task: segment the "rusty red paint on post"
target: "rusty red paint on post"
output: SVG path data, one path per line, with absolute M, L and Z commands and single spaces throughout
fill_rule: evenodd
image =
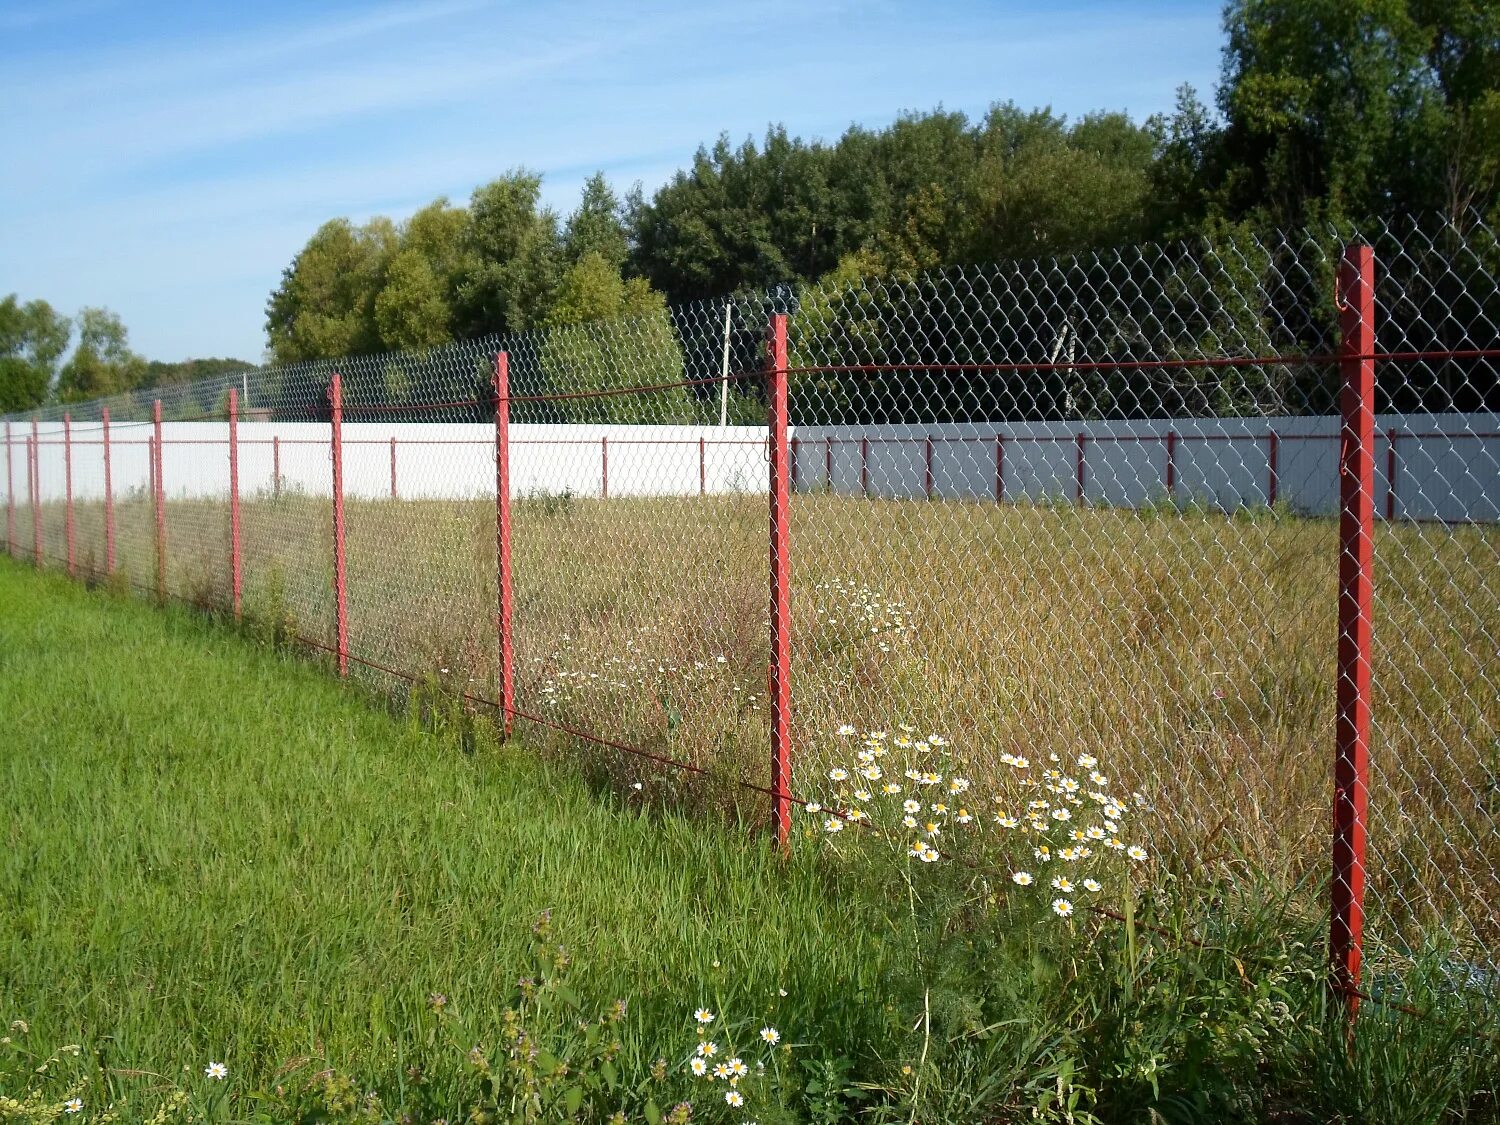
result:
M 1279 447 L 1280 441 L 1278 433 L 1273 430 L 1268 434 L 1268 477 L 1267 502 L 1269 506 L 1274 506 L 1278 500 L 1279 480 Z
M 102 444 L 104 488 L 105 560 L 106 574 L 113 574 L 116 563 L 115 526 L 112 483 L 112 468 L 109 430 L 110 424 L 110 415 L 108 407 L 104 407 L 101 412 L 102 418 L 101 438 Z
M 496 532 L 498 668 L 504 730 L 507 736 L 511 733 L 514 709 L 514 649 L 512 622 L 512 582 L 509 453 L 509 395 L 508 352 L 497 352 L 494 379 L 495 406 Z
M 1166 458 L 1165 487 L 1169 497 L 1175 497 L 1176 489 L 1176 449 L 1178 437 L 1175 430 L 1169 430 L 1166 436 Z
M 328 399 L 330 423 L 330 446 L 332 469 L 332 524 L 336 621 L 338 673 L 342 678 L 348 674 L 349 632 L 347 608 L 345 522 L 342 452 L 342 392 L 340 374 L 333 372 L 328 391 Z
M 67 573 L 71 577 L 76 576 L 76 552 L 72 476 L 71 433 L 71 413 L 65 412 L 63 416 L 65 496 L 65 536 Z
M 167 556 L 164 496 L 162 426 L 162 408 L 160 398 L 153 402 L 153 442 L 152 461 L 154 469 L 155 539 L 156 569 L 156 590 L 158 601 L 164 601 L 166 594 L 166 560 Z
M 997 434 L 995 440 L 995 462 L 994 492 L 996 504 L 1003 503 L 1005 495 L 1004 474 L 1004 434 Z
M 1386 469 L 1387 489 L 1385 509 L 1385 518 L 1387 522 L 1394 521 L 1396 513 L 1397 489 L 1397 476 L 1399 469 L 1397 457 L 1397 431 L 1394 427 L 1387 429 L 1387 464 Z
M 860 441 L 860 476 L 862 495 L 869 497 L 869 467 L 868 463 L 869 443 L 867 438 L 862 437 Z
M 230 387 L 228 399 L 228 439 L 231 560 L 231 591 L 234 616 L 239 620 L 242 612 L 242 571 L 241 524 L 238 454 L 238 404 L 237 389 Z
M 768 362 L 768 396 L 770 431 L 769 561 L 770 593 L 770 651 L 768 693 L 770 707 L 772 823 L 776 841 L 784 847 L 788 845 L 791 823 L 790 713 L 791 709 L 790 680 L 790 554 L 788 432 L 788 373 L 787 316 L 778 313 L 771 318 Z
M 15 546 L 15 527 L 14 478 L 12 456 L 13 451 L 11 422 L 7 420 L 5 425 L 7 493 L 6 537 L 7 554 L 13 557 Z
M 1079 505 L 1083 503 L 1085 496 L 1086 470 L 1086 433 L 1080 432 L 1076 437 L 1075 497 Z
M 1339 582 L 1331 908 L 1330 949 L 1333 984 L 1351 1020 L 1357 1015 L 1362 956 L 1366 854 L 1371 699 L 1374 448 L 1375 325 L 1373 249 L 1366 245 L 1348 246 L 1337 274 L 1341 332 Z
M 279 441 L 279 435 L 273 435 L 272 441 L 273 463 L 273 498 L 279 499 L 281 490 L 280 448 Z
M 601 499 L 608 499 L 608 441 L 607 436 L 601 436 Z
M 38 424 L 34 419 L 32 425 L 32 432 L 28 445 L 28 493 L 32 510 L 33 532 L 33 557 L 35 568 L 42 568 L 42 525 L 40 509 L 41 488 L 39 466 L 39 447 Z
M 700 497 L 706 496 L 706 443 L 704 438 L 700 437 L 698 442 L 699 448 L 699 466 L 700 488 Z
M 925 498 L 930 501 L 933 497 L 934 490 L 933 469 L 933 441 L 930 435 L 924 438 L 924 490 Z
M 394 500 L 398 499 L 397 472 L 397 438 L 392 436 L 389 443 L 390 457 L 390 498 Z

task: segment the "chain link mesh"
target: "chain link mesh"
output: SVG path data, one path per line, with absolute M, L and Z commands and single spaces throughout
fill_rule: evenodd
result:
M 322 650 L 337 649 L 328 384 L 340 377 L 351 675 L 411 693 L 413 683 L 481 711 L 498 698 L 495 354 L 508 355 L 515 708 L 535 743 L 574 754 L 581 734 L 612 747 L 585 759 L 633 798 L 743 802 L 764 815 L 768 741 L 766 324 L 775 312 L 790 315 L 793 791 L 812 789 L 836 761 L 836 729 L 943 732 L 979 778 L 1009 769 L 1011 759 L 1091 756 L 1153 819 L 1157 850 L 1201 871 L 1253 871 L 1326 898 L 1337 673 L 1341 341 L 1336 275 L 1345 244 L 1374 246 L 1377 371 L 1367 960 L 1441 947 L 1475 973 L 1500 933 L 1500 491 L 1500 247 L 1487 227 L 1407 223 L 1134 248 L 1052 260 L 871 277 L 854 286 L 808 286 L 415 353 L 320 361 L 69 406 L 75 566 L 84 576 L 154 590 L 158 546 L 151 405 L 161 399 L 166 592 L 207 607 L 227 604 L 233 547 L 228 510 L 227 392 L 237 389 L 244 604 L 249 619 Z M 10 419 L 7 536 L 13 556 L 33 554 L 35 516 L 48 565 L 67 560 L 61 407 Z M 108 576 L 102 411 L 108 407 L 116 564 Z

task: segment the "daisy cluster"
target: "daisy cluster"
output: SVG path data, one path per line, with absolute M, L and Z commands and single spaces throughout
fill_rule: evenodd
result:
M 648 635 L 659 631 L 655 625 L 645 624 L 638 629 L 638 637 L 626 639 L 624 655 L 599 655 L 581 651 L 570 634 L 559 635 L 555 648 L 545 657 L 533 657 L 540 683 L 538 690 L 546 706 L 559 707 L 589 695 L 646 688 L 654 690 L 676 687 L 691 687 L 709 681 L 731 680 L 732 690 L 737 693 L 747 690 L 731 673 L 729 656 L 722 653 L 691 661 L 664 660 L 651 656 Z M 749 703 L 758 698 L 758 688 L 743 698 Z
M 706 1008 L 699 1008 L 693 1014 L 693 1022 L 698 1041 L 695 1049 L 687 1061 L 686 1068 L 691 1075 L 719 1088 L 726 1105 L 733 1109 L 744 1109 L 748 1103 L 748 1087 L 757 1079 L 764 1077 L 767 1067 L 764 1057 L 754 1059 L 753 1067 L 728 1041 L 722 1047 L 715 1035 L 716 1013 Z M 759 1030 L 756 1041 L 756 1053 L 763 1056 L 781 1043 L 781 1034 L 774 1026 L 766 1025 Z
M 877 638 L 877 645 L 882 652 L 888 652 L 896 641 L 908 638 L 917 630 L 905 602 L 888 599 L 883 593 L 864 582 L 835 580 L 815 585 L 813 593 L 819 623 L 854 634 Z
M 1009 878 L 1016 888 L 1036 888 L 1051 895 L 1050 909 L 1058 918 L 1070 918 L 1082 896 L 1100 895 L 1128 863 L 1144 863 L 1149 855 L 1143 844 L 1126 840 L 1126 822 L 1133 812 L 1150 809 L 1145 797 L 1137 791 L 1127 798 L 1115 792 L 1094 755 L 1083 753 L 1067 764 L 1054 752 L 1035 767 L 1028 757 L 1007 752 L 999 757 L 1007 771 L 984 800 L 968 778 L 952 771 L 948 739 L 939 734 L 919 735 L 913 727 L 901 725 L 893 735 L 883 730 L 860 731 L 847 723 L 835 731 L 841 748 L 853 746 L 853 761 L 829 768 L 827 778 L 834 788 L 831 802 L 809 801 L 804 812 L 818 819 L 823 835 L 830 836 L 866 823 L 906 842 L 906 856 L 921 863 L 938 863 L 965 833 L 976 836 L 985 829 L 996 838 L 990 850 L 1021 859 L 1012 865 Z

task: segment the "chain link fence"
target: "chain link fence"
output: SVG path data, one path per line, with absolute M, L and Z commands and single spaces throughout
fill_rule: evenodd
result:
M 1254 874 L 1331 906 L 1368 970 L 1431 951 L 1493 991 L 1500 911 L 1500 245 L 1477 223 L 1305 231 L 871 278 L 853 286 L 804 286 L 433 350 L 274 368 L 12 417 L 6 424 L 8 550 L 88 579 L 233 612 L 424 708 L 445 700 L 520 728 L 537 748 L 571 755 L 632 800 L 695 801 L 787 828 L 787 809 L 843 767 L 848 728 L 909 743 L 938 734 L 977 781 L 1086 755 L 1099 761 L 1100 787 L 1151 823 L 1154 849 L 1183 870 Z M 975 809 L 997 831 L 1027 831 L 1025 808 Z M 1349 246 L 1369 247 L 1373 282 L 1339 272 Z

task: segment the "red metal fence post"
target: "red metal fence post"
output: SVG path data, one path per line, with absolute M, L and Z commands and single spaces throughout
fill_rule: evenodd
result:
M 342 453 L 342 396 L 340 375 L 334 371 L 328 390 L 328 400 L 330 411 L 330 444 L 332 468 L 332 491 L 334 579 L 337 643 L 338 674 L 347 677 L 349 652 L 346 577 L 345 524 Z
M 32 509 L 33 531 L 33 558 L 35 567 L 39 569 L 43 566 L 42 545 L 42 524 L 40 511 L 41 495 L 38 424 L 34 419 L 32 425 L 32 432 L 28 445 L 28 493 Z
M 72 478 L 71 433 L 71 414 L 65 411 L 63 421 L 64 451 L 65 501 L 65 526 L 66 566 L 69 577 L 76 577 L 75 529 Z
M 390 498 L 394 500 L 398 499 L 397 476 L 397 438 L 393 436 L 390 439 Z
M 238 463 L 238 404 L 237 389 L 230 387 L 228 401 L 228 427 L 229 485 L 231 547 L 231 587 L 233 612 L 236 619 L 241 618 L 242 600 L 242 577 L 241 524 Z
M 15 525 L 14 480 L 12 457 L 12 439 L 11 422 L 7 420 L 5 424 L 7 493 L 6 534 L 7 555 L 14 556 Z
M 1005 494 L 1004 477 L 1004 434 L 997 434 L 995 440 L 995 503 L 1003 503 Z
M 770 612 L 770 653 L 768 695 L 770 706 L 772 823 L 777 843 L 784 847 L 788 845 L 791 819 L 790 720 L 790 545 L 788 447 L 788 370 L 787 315 L 775 314 L 770 321 L 768 385 L 770 465 L 769 530 Z
M 1357 1014 L 1363 933 L 1371 698 L 1374 447 L 1375 322 L 1373 249 L 1367 245 L 1348 246 L 1338 272 L 1338 300 L 1341 324 L 1339 581 L 1336 706 L 1330 948 L 1332 979 L 1351 1019 Z
M 608 499 L 608 441 L 607 436 L 601 436 L 601 499 Z
M 166 535 L 164 501 L 162 424 L 162 407 L 160 398 L 153 402 L 153 440 L 152 457 L 155 516 L 156 594 L 159 602 L 164 602 L 166 595 Z
M 109 429 L 110 415 L 108 407 L 103 407 L 102 412 L 101 436 L 103 461 L 104 489 L 105 558 L 106 574 L 111 574 L 115 571 L 116 559 L 115 528 L 112 487 L 112 471 Z
M 512 574 L 509 461 L 509 388 L 508 353 L 501 351 L 497 353 L 494 377 L 495 413 L 496 513 L 497 619 L 499 672 L 503 727 L 507 737 L 511 734 L 514 709 L 514 651 L 512 621 Z

